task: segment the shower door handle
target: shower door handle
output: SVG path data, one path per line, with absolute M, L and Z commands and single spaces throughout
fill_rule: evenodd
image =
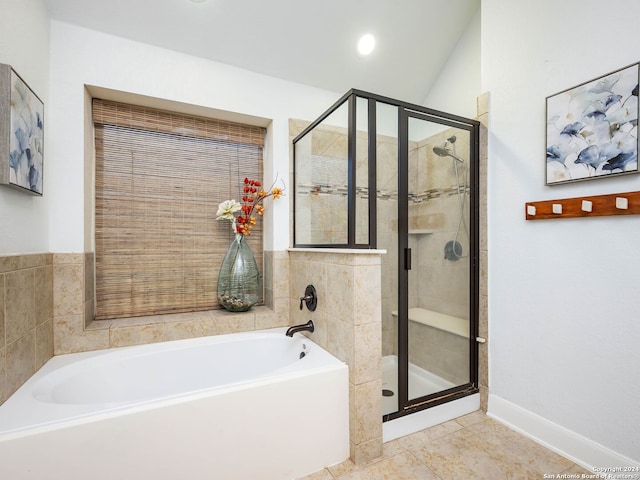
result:
M 406 248 L 404 249 L 405 265 L 405 269 L 407 270 L 411 270 L 411 248 Z

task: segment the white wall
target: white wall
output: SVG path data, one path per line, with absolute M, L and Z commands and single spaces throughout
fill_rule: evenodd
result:
M 56 187 L 52 194 L 51 231 L 51 250 L 57 252 L 77 252 L 90 250 L 89 217 L 85 218 L 85 206 L 92 194 L 85 186 L 85 141 L 85 85 L 94 86 L 192 105 L 258 117 L 268 128 L 272 145 L 266 150 L 265 181 L 269 181 L 276 173 L 287 182 L 287 200 L 272 202 L 267 211 L 274 214 L 274 229 L 269 224 L 269 215 L 265 219 L 265 250 L 283 250 L 289 246 L 289 202 L 293 191 L 289 182 L 289 145 L 288 118 L 313 120 L 338 99 L 343 92 L 328 92 L 258 74 L 221 64 L 59 22 L 51 21 L 51 29 L 50 134 L 49 156 L 55 163 L 48 173 Z M 213 219 L 216 212 L 208 212 Z
M 482 93 L 481 86 L 480 63 L 481 55 L 480 51 L 481 39 L 481 18 L 480 9 L 478 9 L 448 60 L 422 104 L 427 107 L 469 118 L 475 118 L 477 114 L 476 98 Z
M 49 174 L 52 164 L 48 150 L 49 126 L 48 83 L 49 61 L 49 20 L 44 0 L 0 0 L 0 63 L 11 65 L 45 104 L 45 132 L 43 197 L 35 197 L 4 186 L 0 187 L 0 254 L 48 252 L 48 204 L 51 193 Z
M 534 6 L 526 2 L 482 0 L 482 90 L 490 92 L 489 173 L 488 199 L 489 221 L 489 333 L 491 412 L 499 405 L 511 405 L 516 410 L 551 426 L 586 447 L 581 462 L 595 466 L 597 449 L 602 446 L 607 453 L 640 462 L 640 297 L 638 293 L 640 257 L 640 218 L 636 216 L 603 217 L 525 222 L 524 202 L 530 201 L 640 190 L 640 175 L 547 187 L 545 183 L 545 97 L 640 60 L 640 30 L 637 26 L 640 9 L 638 0 L 538 0 Z

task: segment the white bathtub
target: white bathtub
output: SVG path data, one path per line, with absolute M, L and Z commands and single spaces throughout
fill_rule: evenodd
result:
M 349 456 L 348 369 L 346 365 L 301 335 L 286 337 L 283 329 L 217 336 L 58 356 L 54 357 L 0 407 L 0 479 L 73 480 L 90 478 L 94 480 L 133 479 L 175 480 L 180 479 L 292 479 L 343 461 Z

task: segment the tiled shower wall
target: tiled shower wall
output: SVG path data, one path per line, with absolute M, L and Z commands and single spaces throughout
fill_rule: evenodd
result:
M 413 250 L 413 257 L 417 260 L 410 274 L 409 306 L 427 309 L 465 319 L 469 319 L 469 262 L 464 260 L 452 261 L 444 258 L 444 246 L 455 238 L 461 245 L 464 258 L 469 255 L 469 239 L 468 230 L 459 225 L 461 210 L 461 199 L 458 195 L 458 180 L 462 186 L 465 176 L 467 184 L 471 181 L 465 171 L 469 167 L 459 165 L 451 158 L 438 157 L 433 151 L 433 147 L 440 145 L 452 134 L 457 134 L 458 139 L 456 143 L 458 152 L 469 152 L 469 137 L 453 129 L 447 129 L 420 142 L 409 156 L 409 171 L 418 175 L 410 175 L 409 192 L 413 196 L 409 208 L 409 245 Z M 469 225 L 469 194 L 464 186 L 464 225 Z
M 0 405 L 32 375 L 53 356 L 53 255 L 48 253 L 0 256 Z

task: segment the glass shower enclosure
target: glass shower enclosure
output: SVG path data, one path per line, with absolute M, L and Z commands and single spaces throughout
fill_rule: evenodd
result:
M 294 139 L 294 247 L 376 248 L 388 251 L 382 258 L 382 416 L 387 421 L 477 392 L 478 242 L 478 141 L 479 125 L 476 121 L 358 90 L 351 90 Z

